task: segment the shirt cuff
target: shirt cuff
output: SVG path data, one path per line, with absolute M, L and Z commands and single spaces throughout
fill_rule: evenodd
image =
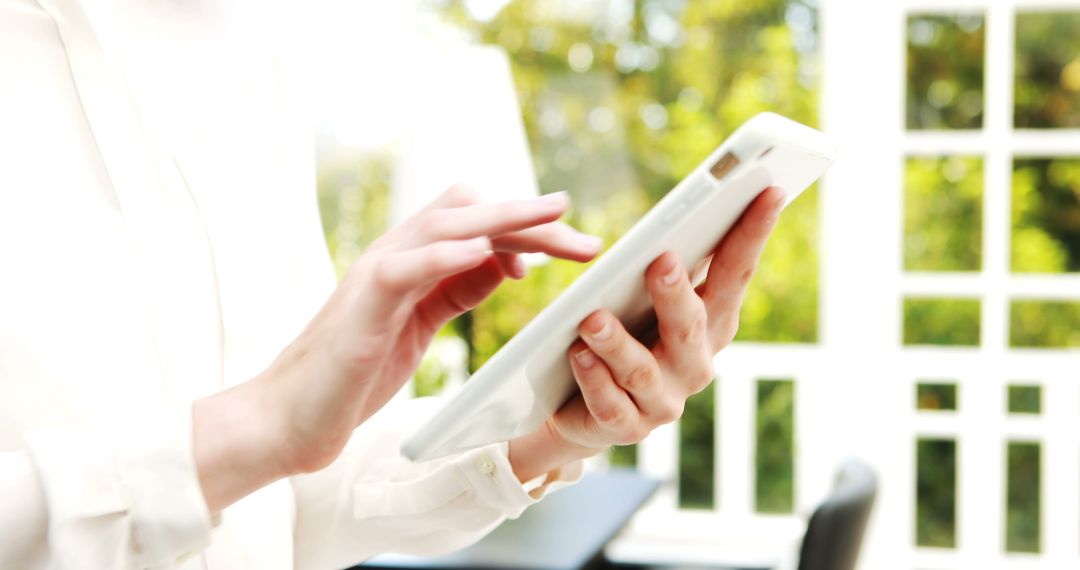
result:
M 352 485 L 353 515 L 357 520 L 389 516 L 405 516 L 431 512 L 446 507 L 464 495 L 471 495 L 479 503 L 508 518 L 517 518 L 529 506 L 536 503 L 548 493 L 577 482 L 582 474 L 583 462 L 576 461 L 522 484 L 514 474 L 508 458 L 508 443 L 502 443 L 470 451 L 446 462 L 433 462 L 429 464 L 414 464 L 398 459 L 395 465 L 408 467 L 404 473 L 390 473 L 377 469 Z
M 29 432 L 26 439 L 38 470 L 48 505 L 51 547 L 61 567 L 80 567 L 87 551 L 110 551 L 117 565 L 159 566 L 172 564 L 209 546 L 212 523 L 198 479 L 193 450 L 191 410 L 187 405 L 113 426 L 47 428 Z
M 583 469 L 583 462 L 578 460 L 551 471 L 523 484 L 517 478 L 508 457 L 508 443 L 502 443 L 471 451 L 462 456 L 457 465 L 473 490 L 482 501 L 505 514 L 510 519 L 517 519 L 526 508 L 536 503 L 549 493 L 577 482 L 581 477 Z

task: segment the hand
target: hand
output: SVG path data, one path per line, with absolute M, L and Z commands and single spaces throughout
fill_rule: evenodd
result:
M 594 455 L 612 446 L 641 442 L 654 428 L 681 418 L 686 398 L 706 388 L 713 379 L 713 356 L 732 341 L 738 328 L 739 309 L 747 286 L 784 201 L 784 192 L 771 187 L 760 194 L 714 252 L 705 282 L 695 290 L 678 257 L 670 252 L 663 254 L 646 269 L 645 280 L 655 308 L 659 338 L 651 347 L 634 338 L 611 313 L 603 309 L 590 315 L 578 326 L 581 337 L 570 349 L 568 354 L 580 393 L 564 405 L 541 429 L 510 443 L 510 460 L 520 480 L 526 481 L 570 461 Z
M 235 389 L 196 403 L 196 453 L 205 495 L 212 508 L 229 504 L 253 489 L 250 476 L 213 465 L 233 462 L 250 447 L 261 449 L 246 463 L 257 463 L 263 479 L 319 470 L 334 461 L 355 428 L 382 407 L 411 376 L 435 333 L 449 320 L 479 304 L 506 277 L 522 278 L 526 269 L 517 254 L 536 251 L 583 262 L 599 252 L 600 240 L 584 235 L 557 221 L 569 205 L 564 193 L 507 203 L 477 204 L 471 193 L 454 187 L 422 211 L 376 240 L 356 261 L 319 313 L 262 375 Z M 243 443 L 211 443 L 222 434 L 247 433 Z

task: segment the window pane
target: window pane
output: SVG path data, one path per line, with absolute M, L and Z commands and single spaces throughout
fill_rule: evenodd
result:
M 784 211 L 784 223 L 778 225 L 761 257 L 758 269 L 748 288 L 742 307 L 737 340 L 751 342 L 815 343 L 817 339 L 818 316 L 818 193 L 815 185 L 806 191 Z
M 789 513 L 793 511 L 794 499 L 794 382 L 790 380 L 760 380 L 757 387 L 756 454 L 755 460 L 756 474 L 756 511 L 763 513 Z
M 1080 302 L 1020 301 L 1012 301 L 1010 313 L 1010 346 L 1026 348 L 1055 348 L 1080 347 Z
M 1013 272 L 1036 272 L 1051 273 L 1080 271 L 1080 158 L 1058 158 L 1054 159 L 1019 159 L 1013 162 L 1011 265 Z
M 980 326 L 980 304 L 979 300 L 959 299 L 935 299 L 916 298 L 904 300 L 904 345 L 952 345 L 973 346 L 979 344 Z
M 904 269 L 911 271 L 978 271 L 981 265 L 983 168 L 981 157 L 954 157 L 943 158 L 908 158 L 905 167 L 904 234 Z
M 955 547 L 956 525 L 956 442 L 952 440 L 938 439 L 918 439 L 916 446 L 916 545 L 921 546 L 951 548 Z
M 380 155 L 357 157 L 351 153 L 338 157 L 319 157 L 317 182 L 318 200 L 325 240 L 338 275 L 342 276 L 363 249 L 386 230 L 389 210 L 390 182 L 393 164 L 390 155 Z
M 1006 516 L 1006 551 L 1011 552 L 1040 552 L 1040 546 L 1041 451 L 1039 443 L 1025 442 L 1009 442 L 1007 450 L 1007 493 Z
M 1080 128 L 1080 12 L 1069 12 L 1042 12 L 1018 14 L 1016 22 L 1016 46 L 1014 104 L 1015 127 L 1024 128 Z
M 1008 388 L 1008 413 L 1040 414 L 1041 410 L 1041 387 L 1037 385 L 1010 385 Z
M 715 417 L 715 382 L 701 392 L 691 397 L 687 400 L 684 412 L 679 424 L 679 506 L 685 508 L 713 509 L 714 505 L 715 441 L 714 435 Z
M 637 461 L 637 445 L 629 445 L 627 446 L 612 446 L 609 451 L 609 461 L 610 465 L 618 467 L 636 467 Z
M 413 378 L 414 387 L 414 395 L 417 397 L 424 397 L 437 395 L 444 389 L 449 375 L 447 371 L 438 365 L 437 361 L 426 356 L 421 362 Z
M 955 384 L 937 383 L 918 383 L 916 390 L 916 405 L 918 410 L 931 410 L 954 411 L 957 409 L 957 388 Z
M 909 17 L 907 29 L 907 128 L 912 129 L 977 129 L 982 127 L 984 76 L 984 52 L 985 30 L 983 17 L 978 14 L 962 15 L 921 15 Z

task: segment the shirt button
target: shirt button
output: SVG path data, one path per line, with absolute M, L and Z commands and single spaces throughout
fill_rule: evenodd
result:
M 494 462 L 490 457 L 485 455 L 478 458 L 475 464 L 478 471 L 485 475 L 493 475 L 496 470 L 496 466 Z

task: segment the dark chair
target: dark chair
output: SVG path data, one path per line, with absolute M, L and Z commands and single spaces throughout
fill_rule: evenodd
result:
M 877 476 L 869 466 L 857 460 L 846 460 L 839 469 L 832 492 L 815 510 L 810 519 L 800 549 L 798 570 L 854 570 L 877 489 Z M 765 570 L 758 568 L 751 569 L 725 564 L 722 560 L 710 565 L 678 565 L 664 566 L 617 564 L 608 568 L 650 570 Z
M 811 517 L 800 549 L 799 570 L 854 570 L 877 489 L 877 476 L 865 463 L 848 459 L 839 470 L 833 492 L 815 511 Z

